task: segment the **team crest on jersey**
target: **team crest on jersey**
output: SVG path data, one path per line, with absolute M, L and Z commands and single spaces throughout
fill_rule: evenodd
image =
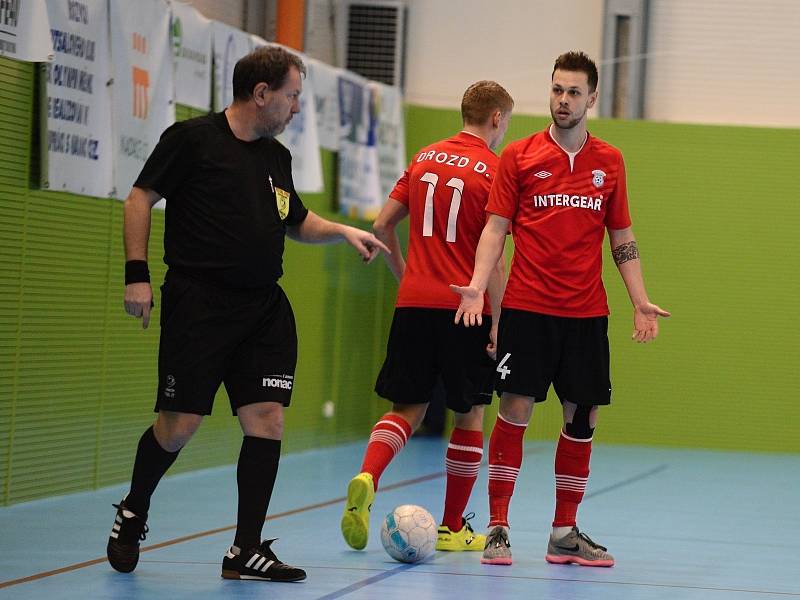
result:
M 278 187 L 275 187 L 275 194 L 278 212 L 281 220 L 285 220 L 288 214 L 289 210 L 290 193 Z
M 592 181 L 593 185 L 597 188 L 601 188 L 603 186 L 605 177 L 606 177 L 606 173 L 601 170 L 597 169 L 592 171 L 593 176 Z

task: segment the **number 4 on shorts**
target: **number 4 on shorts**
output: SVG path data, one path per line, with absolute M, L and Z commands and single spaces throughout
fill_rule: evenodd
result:
M 511 353 L 506 353 L 502 359 L 497 366 L 496 371 L 501 374 L 501 379 L 505 380 L 506 376 L 511 372 L 511 369 L 505 366 L 505 364 L 511 356 Z

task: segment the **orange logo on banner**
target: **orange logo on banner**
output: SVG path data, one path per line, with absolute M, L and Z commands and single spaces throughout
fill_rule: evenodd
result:
M 149 73 L 145 70 L 133 66 L 133 116 L 138 118 L 147 119 L 148 106 Z
M 143 54 L 147 54 L 147 42 L 146 37 L 142 35 L 137 33 L 133 33 L 133 49 Z
M 149 71 L 135 66 L 132 69 L 133 95 L 133 116 L 146 120 L 148 113 Z M 145 36 L 133 32 L 133 49 L 143 54 L 147 54 L 147 40 Z

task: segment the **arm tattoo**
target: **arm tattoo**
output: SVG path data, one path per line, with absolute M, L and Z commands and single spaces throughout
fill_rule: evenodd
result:
M 630 241 L 632 242 L 623 243 L 612 250 L 612 255 L 616 264 L 620 265 L 628 261 L 640 258 L 639 257 L 639 253 L 636 241 Z

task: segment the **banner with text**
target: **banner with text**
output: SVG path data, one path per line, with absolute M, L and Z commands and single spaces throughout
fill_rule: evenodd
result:
M 403 112 L 403 98 L 399 89 L 382 83 L 373 81 L 369 84 L 373 92 L 371 98 L 375 105 L 374 110 L 377 114 L 377 152 L 378 156 L 380 185 L 382 201 L 386 199 L 397 181 L 403 173 L 406 166 L 404 121 Z
M 378 215 L 383 204 L 381 195 L 378 165 L 377 136 L 377 107 L 373 99 L 373 90 L 368 81 L 348 71 L 342 71 L 338 79 L 340 118 L 339 163 L 339 190 L 340 212 L 351 217 L 372 220 Z
M 57 191 L 66 191 L 98 197 L 108 197 L 112 190 L 112 147 L 110 94 L 107 84 L 111 76 L 109 70 L 108 14 L 106 0 L 47 0 L 46 5 L 55 56 L 54 61 L 45 65 L 46 94 L 42 98 L 42 113 L 46 114 L 47 126 L 42 128 L 40 147 L 42 152 L 41 187 Z
M 300 97 L 300 112 L 295 114 L 284 132 L 277 138 L 292 152 L 292 174 L 296 190 L 300 192 L 318 193 L 324 191 L 324 187 L 316 115 L 314 108 L 314 100 L 313 83 L 307 78 L 303 83 L 303 91 Z M 300 56 L 305 61 L 306 57 Z
M 300 98 L 300 114 L 295 114 L 284 132 L 276 138 L 289 149 L 292 155 L 292 174 L 295 188 L 298 192 L 317 193 L 324 191 L 324 186 L 317 129 L 317 122 L 313 102 L 314 92 L 310 79 L 307 75 L 303 82 L 303 89 Z M 309 58 L 303 54 L 285 46 L 268 42 L 259 36 L 251 33 L 250 40 L 252 50 L 267 46 L 278 46 L 298 56 L 308 68 Z
M 212 22 L 191 6 L 180 2 L 173 2 L 170 32 L 174 58 L 175 80 L 175 102 L 203 110 L 211 110 L 211 82 Z
M 54 55 L 51 39 L 47 8 L 41 0 L 1 0 L 0 5 L 0 56 L 27 62 L 45 62 L 51 60 Z M 80 2 L 69 2 L 76 5 L 76 11 L 82 11 Z
M 170 12 L 165 0 L 138 0 L 135 4 L 125 0 L 110 0 L 110 24 L 112 65 L 113 72 L 112 109 L 114 140 L 114 197 L 122 199 L 126 197 L 162 132 L 175 121 L 174 100 L 174 71 L 169 41 Z
M 251 40 L 249 34 L 226 24 L 212 20 L 213 53 L 214 57 L 214 110 L 219 111 L 230 105 L 233 99 L 232 84 L 232 79 L 234 67 L 237 61 L 251 51 Z
M 334 151 L 339 151 L 340 126 L 339 103 L 339 91 L 338 78 L 343 70 L 310 58 L 306 62 L 308 70 L 308 79 L 311 83 L 314 95 L 314 105 L 318 129 L 319 143 L 322 148 Z

